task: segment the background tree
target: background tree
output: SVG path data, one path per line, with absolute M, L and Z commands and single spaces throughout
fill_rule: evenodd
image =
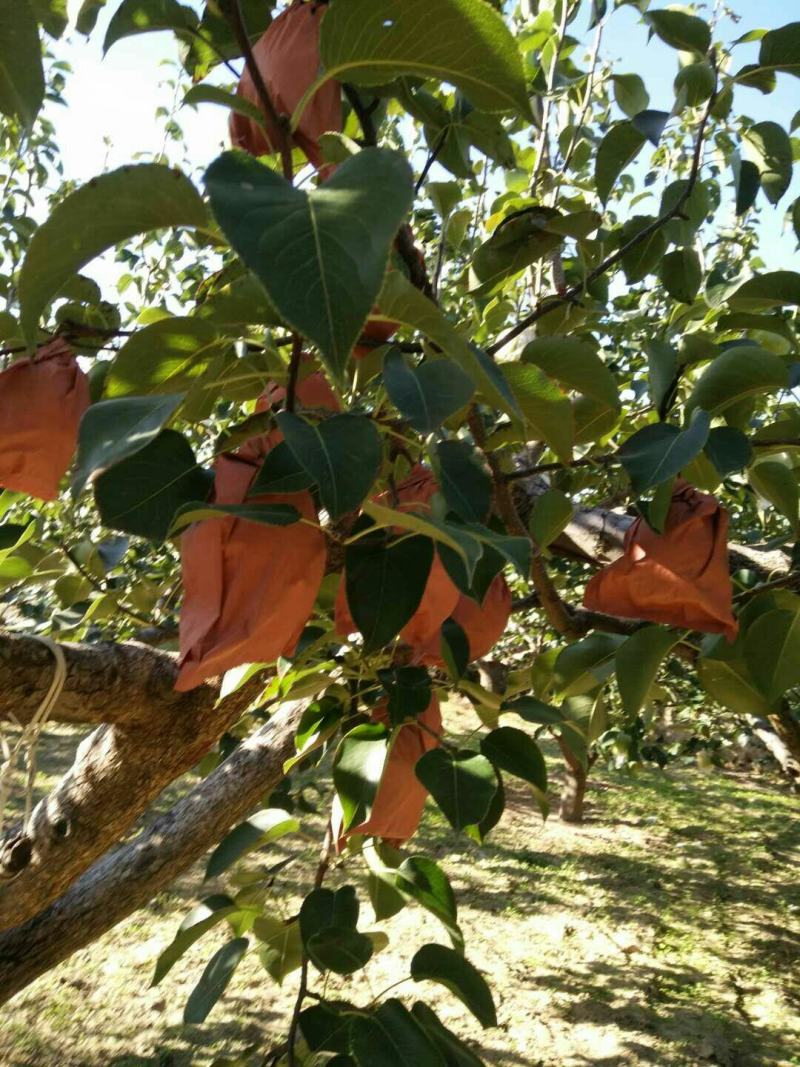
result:
M 31 783 L 36 741 L 46 719 L 97 725 L 55 791 L 6 832 L 0 858 L 0 987 L 4 999 L 130 913 L 210 848 L 217 873 L 257 844 L 296 831 L 311 788 L 337 807 L 299 916 L 275 921 L 263 887 L 252 886 L 196 911 L 158 962 L 157 979 L 212 924 L 228 922 L 232 938 L 211 960 L 187 1006 L 187 1020 L 205 1019 L 246 950 L 258 945 L 273 977 L 298 973 L 297 1011 L 274 1060 L 372 1064 L 382 1034 L 407 1051 L 384 1062 L 475 1063 L 475 1057 L 421 1002 L 355 1005 L 319 1000 L 316 973 L 351 974 L 381 948 L 381 936 L 358 930 L 359 894 L 381 920 L 413 901 L 439 917 L 452 946 L 422 945 L 410 975 L 447 984 L 486 1026 L 495 1021 L 491 992 L 464 952 L 451 887 L 434 860 L 394 846 L 414 831 L 414 812 L 395 834 L 382 823 L 423 786 L 454 828 L 482 840 L 503 816 L 503 777 L 522 778 L 545 813 L 549 786 L 537 739 L 553 735 L 565 756 L 564 819 L 581 820 L 588 767 L 602 754 L 621 761 L 668 760 L 663 708 L 677 705 L 710 740 L 742 725 L 761 731 L 789 774 L 800 766 L 800 732 L 794 702 L 800 667 L 794 543 L 798 524 L 797 312 L 800 276 L 759 259 L 759 212 L 785 207 L 796 151 L 788 116 L 754 123 L 738 108 L 800 70 L 800 23 L 718 41 L 715 20 L 637 0 L 643 29 L 676 50 L 675 96 L 668 111 L 652 110 L 643 78 L 600 62 L 602 30 L 621 3 L 492 4 L 479 0 L 333 0 L 271 13 L 319 47 L 322 72 L 303 81 L 262 52 L 270 5 L 223 0 L 199 6 L 132 0 L 115 5 L 104 48 L 132 33 L 172 30 L 191 86 L 186 103 L 230 108 L 239 150 L 206 162 L 200 183 L 160 159 L 101 174 L 80 189 L 60 188 L 53 127 L 38 116 L 45 93 L 58 97 L 66 72 L 41 53 L 66 27 L 62 2 L 0 2 L 4 187 L 2 344 L 8 383 L 36 367 L 84 367 L 87 396 L 68 488 L 48 503 L 18 488 L 34 459 L 52 465 L 69 419 L 56 402 L 28 435 L 44 387 L 6 405 L 0 557 L 5 632 L 0 641 L 0 718 L 15 725 L 3 774 L 4 791 Z M 622 554 L 624 534 L 638 518 L 666 537 L 680 478 L 717 497 L 731 517 L 730 586 L 714 577 L 730 621 L 690 612 L 673 592 L 671 616 L 582 608 L 587 579 Z M 203 781 L 139 837 L 124 838 L 162 787 L 202 760 Z M 466 742 L 438 723 L 439 701 L 456 692 L 473 703 L 476 729 Z M 126 270 L 115 301 L 82 271 L 112 247 Z M 389 774 L 411 737 L 419 747 L 393 794 Z M 77 28 L 90 36 L 103 2 L 82 5 Z M 588 14 L 592 39 L 587 57 L 571 31 Z M 758 62 L 739 64 L 736 47 L 756 40 Z M 335 891 L 323 885 L 340 846 Z

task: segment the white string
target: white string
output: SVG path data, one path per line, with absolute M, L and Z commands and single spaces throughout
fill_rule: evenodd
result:
M 33 790 L 36 772 L 36 751 L 39 738 L 43 729 L 59 700 L 67 677 L 67 664 L 62 648 L 49 637 L 42 635 L 27 635 L 48 647 L 55 660 L 55 671 L 48 691 L 28 723 L 22 728 L 12 714 L 11 718 L 20 728 L 20 733 L 12 747 L 2 738 L 3 763 L 0 767 L 0 836 L 3 828 L 7 804 L 12 788 L 14 775 L 23 752 L 27 771 L 23 825 L 23 833 L 27 831 L 32 813 Z

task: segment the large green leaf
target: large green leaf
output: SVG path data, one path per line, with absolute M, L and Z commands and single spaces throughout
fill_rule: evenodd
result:
M 606 203 L 617 180 L 628 165 L 634 159 L 645 143 L 646 137 L 629 121 L 623 121 L 614 125 L 604 137 L 598 149 L 595 164 L 595 182 L 597 193 L 602 203 Z
M 413 201 L 412 170 L 403 156 L 387 149 L 368 148 L 349 158 L 322 186 L 309 192 L 292 187 L 283 177 L 243 153 L 226 152 L 211 164 L 205 178 L 214 214 L 236 252 L 259 279 L 279 312 L 293 328 L 317 344 L 331 373 L 340 381 L 349 357 L 381 288 L 393 241 Z
M 699 289 L 702 279 L 702 268 L 698 254 L 691 248 L 674 249 L 662 258 L 659 275 L 660 279 L 666 290 L 674 299 L 689 304 L 693 302 Z
M 787 363 L 771 352 L 758 346 L 742 345 L 728 349 L 713 360 L 696 383 L 686 405 L 687 414 L 700 407 L 712 415 L 716 415 L 749 396 L 765 392 L 776 392 L 786 386 L 788 379 Z
M 471 345 L 459 330 L 452 325 L 436 305 L 414 287 L 400 271 L 391 271 L 387 275 L 380 293 L 379 302 L 382 315 L 422 332 L 466 372 L 489 403 L 507 413 L 519 416 L 519 409 L 499 366 L 477 348 Z
M 434 1043 L 444 1056 L 448 1067 L 485 1067 L 484 1061 L 480 1060 L 460 1038 L 443 1025 L 432 1009 L 425 1003 L 418 1001 L 412 1007 L 412 1013 Z
M 27 127 L 31 128 L 43 102 L 45 89 L 41 47 L 36 18 L 27 0 L 0 0 L 0 111 L 10 117 L 16 117 Z
M 636 243 L 623 255 L 621 261 L 627 283 L 632 284 L 641 281 L 648 275 L 656 272 L 667 246 L 667 239 L 661 226 L 652 229 L 648 236 L 640 238 L 640 234 L 652 227 L 656 219 L 652 216 L 636 215 L 626 221 L 622 227 L 619 240 L 622 248 L 635 239 Z
M 421 947 L 412 958 L 410 969 L 412 978 L 416 981 L 433 981 L 445 986 L 463 1002 L 484 1028 L 497 1026 L 496 1011 L 491 991 L 483 976 L 461 953 L 440 944 L 430 943 Z
M 476 251 L 470 264 L 475 296 L 487 295 L 496 290 L 497 286 L 558 248 L 564 242 L 564 236 L 549 229 L 550 215 L 543 210 L 532 209 L 512 216 L 502 222 Z
M 90 406 L 83 417 L 79 429 L 76 468 L 72 483 L 73 495 L 80 493 L 92 475 L 117 463 L 145 447 L 156 438 L 182 401 L 183 394 L 152 397 L 129 397 L 99 402 Z
M 61 201 L 34 234 L 20 273 L 19 286 L 22 330 L 30 345 L 34 343 L 40 315 L 65 282 L 102 252 L 138 234 L 175 226 L 203 227 L 208 222 L 206 209 L 195 188 L 181 172 L 159 164 L 141 164 L 124 167 L 93 179 Z
M 529 524 L 531 534 L 540 549 L 544 549 L 556 539 L 563 531 L 571 520 L 573 515 L 573 506 L 571 500 L 559 489 L 550 489 L 535 499 Z
M 465 521 L 482 523 L 487 517 L 491 506 L 493 490 L 492 481 L 484 460 L 480 453 L 465 440 L 446 440 L 436 446 L 433 457 L 440 487 L 449 508 Z
M 296 917 L 290 921 L 284 921 L 274 916 L 264 914 L 255 920 L 253 931 L 259 940 L 258 954 L 261 962 L 268 974 L 280 985 L 287 976 L 301 967 L 304 953 L 299 921 Z
M 395 884 L 398 890 L 435 916 L 443 925 L 448 932 L 454 945 L 463 950 L 463 937 L 457 922 L 457 905 L 455 896 L 447 876 L 436 862 L 424 856 L 411 856 L 404 860 L 395 873 Z
M 675 10 L 659 10 L 646 13 L 643 17 L 659 38 L 672 47 L 681 51 L 694 52 L 703 56 L 708 52 L 711 42 L 711 33 L 708 23 L 698 17 Z
M 777 204 L 791 185 L 793 166 L 793 153 L 791 140 L 785 129 L 774 121 L 762 121 L 748 128 L 743 135 L 744 141 L 753 156 L 753 161 L 758 169 L 761 185 L 770 203 Z
M 366 820 L 369 816 L 383 772 L 387 754 L 389 734 L 383 725 L 376 723 L 364 723 L 355 727 L 341 740 L 335 756 L 333 767 L 333 780 L 343 810 L 343 830 Z
M 728 299 L 729 305 L 733 308 L 749 311 L 758 311 L 786 305 L 800 305 L 800 273 L 787 270 L 778 270 L 757 275 L 740 286 Z
M 368 493 L 378 473 L 381 461 L 382 445 L 381 437 L 372 421 L 363 416 L 346 413 L 317 424 L 291 413 L 284 412 L 277 415 L 277 422 L 294 457 L 318 487 L 323 504 L 334 519 L 356 508 Z
M 209 962 L 195 987 L 192 991 L 186 1003 L 183 1015 L 184 1024 L 200 1024 L 204 1022 L 211 1010 L 224 992 L 232 977 L 235 970 L 249 947 L 249 941 L 245 938 L 236 938 L 221 947 Z
M 31 6 L 37 18 L 47 33 L 54 38 L 60 38 L 67 26 L 68 22 L 67 0 L 30 0 Z
M 481 751 L 496 767 L 529 783 L 539 794 L 547 794 L 547 770 L 543 755 L 535 741 L 525 732 L 514 727 L 502 726 L 493 730 L 481 739 Z
M 101 473 L 94 483 L 96 503 L 103 523 L 110 527 L 155 540 L 163 540 L 168 536 L 175 512 L 183 505 L 203 499 L 210 491 L 210 475 L 199 466 L 189 442 L 179 433 L 169 429 L 163 431 L 145 447 Z
M 528 120 L 532 117 L 522 62 L 516 42 L 502 15 L 482 0 L 380 0 L 349 0 L 333 4 L 321 27 L 320 50 L 326 77 L 363 85 L 381 85 L 403 74 L 449 82 L 462 90 L 476 107 L 488 111 L 515 110 Z
M 439 428 L 444 421 L 467 404 L 474 393 L 474 382 L 456 363 L 448 359 L 426 361 L 415 367 L 410 366 L 401 352 L 393 348 L 384 359 L 383 379 L 389 398 L 414 429 L 423 434 L 428 434 Z
M 307 944 L 308 955 L 316 967 L 322 972 L 331 971 L 341 975 L 350 975 L 363 968 L 369 961 L 373 953 L 373 943 L 368 936 L 353 929 L 331 926 L 312 935 Z
M 759 495 L 771 503 L 783 515 L 788 519 L 794 536 L 797 536 L 800 523 L 800 490 L 798 486 L 798 476 L 795 470 L 776 460 L 767 460 L 758 463 L 751 468 L 748 473 L 750 483 Z
M 358 1067 L 447 1067 L 445 1059 L 428 1037 L 425 1031 L 400 1001 L 393 998 L 385 1001 L 372 1015 L 359 1014 L 351 1020 L 349 1034 L 350 1052 Z
M 648 626 L 637 631 L 625 640 L 616 651 L 616 675 L 623 707 L 627 715 L 632 719 L 638 714 L 644 704 L 663 660 L 678 639 L 676 634 L 662 627 Z
M 591 344 L 575 338 L 553 336 L 536 339 L 525 346 L 521 356 L 523 362 L 537 365 L 559 383 L 605 405 L 609 409 L 618 409 L 620 405 L 617 385 L 613 375 Z
M 211 520 L 219 520 L 230 517 L 266 525 L 287 526 L 300 521 L 300 513 L 289 504 L 269 504 L 257 503 L 234 505 L 207 504 L 199 501 L 193 501 L 177 509 L 170 527 L 170 536 L 174 535 L 195 522 Z
M 590 693 L 598 688 L 613 673 L 615 652 L 624 639 L 620 636 L 596 632 L 567 646 L 559 653 L 555 663 L 553 675 L 556 688 L 562 698 L 566 699 Z
M 760 616 L 748 628 L 744 642 L 744 657 L 752 677 L 768 702 L 772 703 L 781 697 L 790 689 L 800 684 L 800 613 L 776 608 Z
M 769 703 L 757 687 L 744 661 L 729 654 L 727 647 L 712 655 L 701 657 L 698 661 L 698 678 L 703 688 L 710 697 L 737 713 L 746 715 L 767 716 L 771 709 Z
M 571 459 L 574 434 L 574 427 L 572 407 L 569 399 L 552 378 L 535 365 L 522 362 L 503 364 L 503 371 L 522 414 L 526 440 L 536 440 L 546 442 L 563 462 L 568 463 Z
M 649 95 L 641 77 L 636 74 L 612 74 L 614 97 L 618 106 L 631 119 L 636 115 L 646 109 L 649 103 Z
M 180 34 L 197 27 L 198 19 L 192 8 L 175 0 L 123 0 L 109 22 L 103 48 L 105 53 L 119 40 L 129 36 L 158 31 L 173 30 Z
M 306 896 L 302 904 L 300 914 L 300 927 L 304 943 L 308 943 L 311 937 L 330 926 L 351 929 L 356 929 L 360 908 L 355 888 L 351 885 L 346 885 L 336 890 L 325 887 L 315 888 Z
M 104 393 L 108 398 L 166 392 L 174 393 L 187 389 L 206 369 L 211 360 L 222 353 L 226 342 L 220 342 L 219 333 L 213 325 L 203 319 L 184 317 L 169 317 L 154 323 L 136 332 L 120 349 L 105 380 Z
M 226 895 L 219 894 L 207 897 L 185 917 L 171 943 L 162 951 L 157 960 L 151 986 L 157 985 L 191 946 L 213 927 L 238 911 L 236 903 Z
M 771 30 L 765 34 L 761 41 L 759 57 L 759 67 L 787 72 L 800 77 L 800 22 L 794 22 L 781 27 Z
M 405 537 L 389 543 L 381 531 L 347 545 L 345 556 L 345 574 L 347 603 L 355 625 L 363 636 L 365 652 L 375 652 L 392 640 L 406 624 L 420 605 L 433 561 L 434 543 L 426 536 Z
M 617 455 L 629 476 L 633 490 L 639 494 L 672 478 L 702 451 L 708 437 L 710 426 L 710 417 L 704 410 L 696 408 L 693 412 L 690 424 L 683 432 L 676 426 L 662 422 L 647 425 L 627 439 L 618 450 Z
M 479 823 L 486 814 L 497 789 L 496 777 L 491 762 L 484 756 L 468 750 L 453 752 L 439 747 L 426 752 L 416 764 L 416 775 L 431 794 L 453 827 L 458 830 Z
M 300 829 L 300 822 L 281 808 L 268 808 L 257 812 L 231 830 L 214 850 L 209 858 L 204 877 L 207 879 L 217 877 L 245 854 L 283 837 Z

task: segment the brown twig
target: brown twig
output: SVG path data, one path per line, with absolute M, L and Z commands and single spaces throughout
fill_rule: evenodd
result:
M 285 408 L 287 412 L 294 412 L 295 408 L 296 392 L 297 385 L 302 352 L 302 341 L 299 335 L 295 334 L 292 340 L 292 351 L 290 360 L 289 371 L 286 393 Z
M 291 143 L 289 131 L 289 117 L 278 114 L 260 70 L 255 60 L 241 5 L 240 0 L 220 0 L 220 6 L 226 15 L 242 52 L 247 70 L 251 78 L 263 110 L 279 135 L 279 147 L 284 177 L 290 184 L 293 180 L 293 173 Z

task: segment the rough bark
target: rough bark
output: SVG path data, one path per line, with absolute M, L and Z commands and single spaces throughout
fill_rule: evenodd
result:
M 587 783 L 588 771 L 575 756 L 563 740 L 559 738 L 559 745 L 564 761 L 564 777 L 562 788 L 559 814 L 562 821 L 573 823 L 582 823 L 584 818 L 584 805 Z
M 785 701 L 781 701 L 775 712 L 769 716 L 769 721 L 786 750 L 787 759 L 780 761 L 786 772 L 795 778 L 796 784 L 800 785 L 800 724 Z
M 284 706 L 196 788 L 134 840 L 109 853 L 77 879 L 62 897 L 25 923 L 0 935 L 0 1004 L 5 1003 L 31 981 L 106 932 L 166 887 L 224 835 L 230 826 L 242 820 L 283 777 L 283 762 L 294 753 L 294 733 L 306 702 L 294 702 Z
M 228 726 L 240 716 L 254 694 L 252 685 L 218 705 L 218 688 L 207 684 L 187 694 L 175 694 L 173 687 L 176 672 L 175 657 L 138 644 L 112 646 L 62 646 L 68 661 L 68 677 L 55 717 L 72 723 L 110 719 L 78 746 L 73 766 L 48 796 L 37 805 L 24 835 L 19 826 L 11 828 L 0 848 L 0 931 L 21 923 L 55 900 L 83 871 L 121 839 L 160 791 L 192 766 L 207 752 Z M 53 655 L 41 644 L 26 638 L 0 637 L 0 714 L 8 715 L 13 705 L 15 718 L 26 721 L 49 686 L 53 668 Z

